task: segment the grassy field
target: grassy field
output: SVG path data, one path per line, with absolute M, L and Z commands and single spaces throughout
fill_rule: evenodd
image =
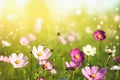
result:
M 81 69 L 85 67 L 86 66 L 97 66 L 101 69 L 102 68 L 106 68 L 107 72 L 104 78 L 104 80 L 119 80 L 120 78 L 120 71 L 118 70 L 110 70 L 111 66 L 118 65 L 120 68 L 120 63 L 113 60 L 113 57 L 111 56 L 107 65 L 106 66 L 106 62 L 109 56 L 105 51 L 106 47 L 108 49 L 116 49 L 115 56 L 119 56 L 120 50 L 120 19 L 120 4 L 119 4 L 114 8 L 108 11 L 102 12 L 104 13 L 99 13 L 91 14 L 87 13 L 87 9 L 82 9 L 80 14 L 76 14 L 75 11 L 73 11 L 66 15 L 60 14 L 62 15 L 57 15 L 51 14 L 49 10 L 42 2 L 42 0 L 38 4 L 38 0 L 35 1 L 31 2 L 21 11 L 15 8 L 11 9 L 15 6 L 11 6 L 10 8 L 0 8 L 2 12 L 2 17 L 0 14 L 0 55 L 6 56 L 9 57 L 12 53 L 16 53 L 17 54 L 22 53 L 27 56 L 28 56 L 28 63 L 25 67 L 19 68 L 13 68 L 13 66 L 9 63 L 4 62 L 0 61 L 0 80 L 36 80 L 37 77 L 41 77 L 44 76 L 45 80 L 87 80 L 83 75 L 81 71 Z M 82 52 L 83 51 L 83 47 L 87 45 L 88 44 L 96 48 L 96 53 L 94 56 L 90 56 L 84 55 L 85 59 L 80 67 L 74 70 L 66 70 L 66 66 L 64 62 L 72 60 L 70 58 L 70 50 L 75 48 L 79 48 Z M 51 74 L 50 71 L 44 69 L 39 65 L 37 60 L 34 56 L 34 55 L 30 53 L 34 46 L 38 47 L 37 46 L 40 45 L 44 45 L 52 50 L 52 54 L 48 61 L 52 62 L 52 63 L 54 67 L 57 72 L 57 74 Z M 66 37 L 72 32 L 78 33 L 77 34 L 77 38 L 74 42 L 70 42 L 66 40 L 67 42 L 66 44 L 62 44 L 59 39 L 59 37 L 61 37 L 56 34 L 60 31 L 61 35 Z M 23 36 L 27 36 L 28 34 L 32 34 L 37 38 L 28 45 L 27 46 L 21 45 L 20 40 Z M 95 40 L 93 34 L 97 29 L 103 30 L 104 31 L 106 35 L 106 39 L 102 41 L 99 41 Z M 36 30 L 35 28 L 35 24 L 37 19 L 42 20 L 42 23 L 38 23 L 41 29 Z M 2 41 L 6 41 L 10 43 L 12 45 L 8 46 L 7 46 L 2 43 Z M 115 10 L 116 8 L 117 7 L 118 10 Z M 117 16 L 117 19 L 114 17 Z

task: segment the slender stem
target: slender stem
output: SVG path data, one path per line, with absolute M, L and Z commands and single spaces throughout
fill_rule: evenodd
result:
M 111 56 L 109 55 L 106 61 L 105 66 L 107 66 Z
M 30 80 L 32 80 L 32 55 L 31 53 L 31 57 L 30 68 Z
M 99 40 L 97 43 L 97 49 L 96 58 L 98 62 L 99 50 Z
M 116 73 L 116 80 L 120 79 L 119 78 L 119 70 L 117 70 Z M 120 63 L 119 66 L 120 68 Z
M 88 58 L 87 61 L 87 65 L 89 65 L 89 56 L 86 58 Z
M 72 73 L 72 80 L 74 80 L 74 70 Z

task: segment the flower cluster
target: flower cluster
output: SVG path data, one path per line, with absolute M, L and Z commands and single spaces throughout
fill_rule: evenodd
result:
M 71 63 L 65 62 L 67 70 L 68 69 L 73 70 L 79 67 L 80 67 L 84 60 L 84 53 L 77 48 L 73 49 L 70 51 L 71 60 L 73 60 L 69 62 Z
M 49 70 L 52 74 L 56 74 L 56 71 L 53 66 L 51 62 L 47 61 L 48 57 L 49 59 L 51 55 L 51 50 L 49 48 L 45 48 L 45 46 L 41 45 L 39 45 L 37 49 L 34 45 L 32 52 L 32 53 L 34 56 L 38 61 L 40 66 L 44 69 Z

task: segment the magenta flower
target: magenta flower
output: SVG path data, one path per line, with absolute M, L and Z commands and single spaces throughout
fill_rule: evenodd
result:
M 69 70 L 73 70 L 81 66 L 82 63 L 76 63 L 72 61 L 69 62 L 71 63 L 65 62 L 66 66 L 66 69 Z
M 104 68 L 99 71 L 98 72 L 98 67 L 97 66 L 93 66 L 90 70 L 90 67 L 86 66 L 86 67 L 82 69 L 82 74 L 89 80 L 103 80 L 104 76 L 106 73 L 106 69 L 104 69 Z
M 70 53 L 72 61 L 78 63 L 76 62 L 80 63 L 78 62 L 83 62 L 84 58 L 84 53 L 82 52 L 77 48 L 76 48 L 72 50 L 71 49 Z
M 113 60 L 120 62 L 120 56 L 116 57 L 114 57 Z
M 52 66 L 51 62 L 47 62 L 46 60 L 41 60 L 39 61 L 39 65 L 41 65 L 44 69 L 48 70 L 52 70 L 53 68 L 53 64 Z
M 99 41 L 101 41 L 105 39 L 106 37 L 105 32 L 101 30 L 98 30 L 94 32 L 94 38 Z

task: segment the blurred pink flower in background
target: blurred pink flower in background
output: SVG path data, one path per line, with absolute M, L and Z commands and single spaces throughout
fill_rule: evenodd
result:
M 28 46 L 30 44 L 30 40 L 26 37 L 22 37 L 20 40 L 20 44 L 24 46 Z
M 120 62 L 120 56 L 116 56 L 118 57 L 114 57 L 113 60 L 119 62 Z
M 33 48 L 32 52 L 35 58 L 40 60 L 44 60 L 49 58 L 51 55 L 50 49 L 48 48 L 44 49 L 44 46 L 40 45 L 39 45 L 37 49 L 34 45 Z
M 0 60 L 1 62 L 5 62 L 10 63 L 10 58 L 6 56 L 1 55 L 0 58 Z
M 30 42 L 31 42 L 36 40 L 36 36 L 34 34 L 30 33 L 29 35 L 28 33 L 28 38 Z
M 68 34 L 67 39 L 69 42 L 75 42 L 78 38 L 78 34 L 76 32 L 72 32 Z
M 40 77 L 42 78 L 38 78 L 35 80 L 45 80 L 44 77 Z
M 68 43 L 67 42 L 64 36 L 59 36 L 58 38 L 60 42 L 64 45 Z
M 14 53 L 12 55 L 11 53 L 10 60 L 10 61 L 14 68 L 20 68 L 26 66 L 28 63 L 28 57 L 23 55 L 21 52 L 18 56 Z

